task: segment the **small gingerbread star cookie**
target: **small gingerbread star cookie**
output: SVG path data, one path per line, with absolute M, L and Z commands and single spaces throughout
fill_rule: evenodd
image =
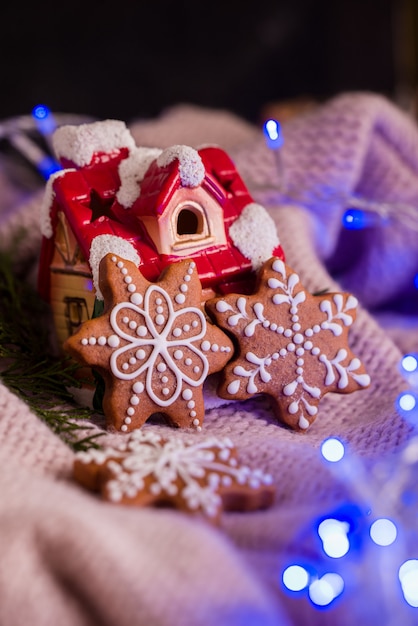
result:
M 173 425 L 181 427 L 193 427 L 200 430 L 204 417 L 203 384 L 209 374 L 221 370 L 232 355 L 232 343 L 225 333 L 209 321 L 202 305 L 202 290 L 194 261 L 186 260 L 170 265 L 156 284 L 148 282 L 133 263 L 114 254 L 107 254 L 99 265 L 100 288 L 104 298 L 104 313 L 99 317 L 84 322 L 78 331 L 65 342 L 64 348 L 84 365 L 94 368 L 102 375 L 105 381 L 103 408 L 109 428 L 127 432 L 140 427 L 153 414 L 162 412 Z
M 221 510 L 248 511 L 267 507 L 272 504 L 275 492 L 271 476 L 258 469 L 252 469 L 239 463 L 235 447 L 228 438 L 219 439 L 212 437 L 203 440 L 174 438 L 164 439 L 157 432 L 138 430 L 126 437 L 117 446 L 77 453 L 74 464 L 74 479 L 85 487 L 94 491 L 100 491 L 104 499 L 114 503 L 142 506 L 153 505 L 168 505 L 190 513 L 200 513 L 213 521 L 218 521 Z
M 348 345 L 348 332 L 356 317 L 357 299 L 348 293 L 328 293 L 324 295 L 311 295 L 301 284 L 298 275 L 280 259 L 272 258 L 264 264 L 260 271 L 256 293 L 249 296 L 231 294 L 208 301 L 206 305 L 209 312 L 219 325 L 234 336 L 239 347 L 237 356 L 225 367 L 219 396 L 229 399 L 246 399 L 257 394 L 267 394 L 273 398 L 279 419 L 295 430 L 305 431 L 315 419 L 320 399 L 328 392 L 349 393 L 369 386 L 370 379 L 359 359 L 353 354 Z

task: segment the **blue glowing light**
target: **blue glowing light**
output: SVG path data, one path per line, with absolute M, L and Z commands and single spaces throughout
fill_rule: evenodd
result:
M 333 573 L 326 573 L 325 575 L 311 583 L 309 587 L 309 597 L 313 604 L 323 607 L 328 605 L 344 591 L 344 580 L 339 574 Z
M 414 426 L 418 426 L 418 392 L 412 391 L 406 391 L 399 394 L 396 403 L 396 407 L 399 414 L 411 424 Z
M 404 562 L 399 569 L 399 573 L 398 574 L 405 600 L 411 607 L 418 607 L 418 560 L 414 559 L 411 559 Z
M 418 274 L 416 274 L 414 278 L 414 285 L 417 290 L 418 288 Z
M 361 229 L 379 226 L 382 224 L 382 220 L 381 216 L 377 213 L 362 210 L 362 209 L 351 208 L 346 210 L 344 214 L 342 219 L 343 225 L 346 229 L 353 230 L 361 230 Z
M 405 392 L 399 395 L 398 404 L 400 409 L 405 412 L 411 412 L 416 408 L 417 402 L 415 396 L 409 392 Z
M 350 548 L 350 544 L 347 535 L 350 529 L 349 523 L 345 521 L 341 521 L 333 518 L 328 518 L 321 522 L 318 527 L 318 534 L 322 541 L 324 551 L 330 558 L 340 558 L 347 554 Z
M 411 353 L 406 355 L 402 358 L 401 364 L 401 368 L 407 373 L 412 373 L 418 371 L 418 354 Z
M 39 120 L 45 119 L 49 114 L 50 116 L 50 112 L 49 108 L 44 105 L 38 105 L 33 108 L 32 113 L 33 117 Z
M 384 518 L 380 518 L 373 522 L 370 528 L 370 536 L 373 541 L 380 546 L 388 546 L 394 543 L 396 539 L 397 535 L 397 528 L 395 524 L 391 520 Z
M 47 181 L 50 175 L 62 169 L 59 163 L 49 156 L 45 156 L 37 165 L 39 171 Z
M 309 582 L 309 574 L 305 568 L 299 565 L 291 565 L 286 568 L 283 572 L 282 578 L 284 586 L 291 591 L 300 591 L 308 586 Z
M 273 150 L 278 149 L 283 145 L 283 137 L 280 123 L 276 120 L 270 119 L 265 122 L 264 127 L 264 131 L 266 138 L 266 142 L 268 147 Z
M 38 129 L 40 133 L 47 136 L 52 134 L 56 128 L 56 123 L 53 115 L 48 107 L 41 104 L 34 107 L 32 111 L 32 115 L 36 123 Z
M 345 449 L 343 444 L 340 439 L 335 438 L 331 437 L 323 441 L 321 448 L 321 453 L 325 460 L 332 462 L 338 462 L 343 458 L 345 453 Z

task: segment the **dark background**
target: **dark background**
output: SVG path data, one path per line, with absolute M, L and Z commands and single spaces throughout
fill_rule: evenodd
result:
M 24 6 L 11 2 L 1 8 L 0 67 L 0 118 L 29 113 L 35 104 L 44 103 L 54 111 L 126 120 L 155 116 L 170 105 L 187 102 L 209 107 L 226 108 L 251 121 L 257 121 L 266 103 L 305 97 L 323 100 L 341 91 L 352 90 L 376 91 L 395 99 L 411 99 L 416 80 L 416 0 L 238 0 L 208 1 L 190 0 L 141 2 L 111 1 L 93 2 L 73 0 L 51 6 L 34 2 Z

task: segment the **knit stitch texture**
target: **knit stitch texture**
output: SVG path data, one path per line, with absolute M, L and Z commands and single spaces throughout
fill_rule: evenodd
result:
M 357 595 L 346 594 L 327 611 L 318 611 L 305 598 L 293 599 L 283 591 L 279 573 L 291 561 L 313 555 L 309 537 L 314 521 L 353 499 L 353 482 L 322 461 L 319 449 L 325 437 L 340 437 L 365 471 L 398 453 L 414 433 L 412 427 L 397 414 L 394 401 L 407 384 L 397 370 L 403 351 L 418 347 L 417 314 L 402 315 L 404 304 L 413 301 L 413 276 L 418 270 L 418 238 L 399 221 L 364 232 L 344 231 L 340 223 L 349 196 L 360 195 L 373 201 L 418 204 L 418 131 L 415 123 L 388 100 L 373 94 L 344 94 L 285 124 L 280 159 L 266 147 L 261 131 L 228 112 L 179 105 L 155 120 L 135 122 L 130 129 L 138 145 L 164 148 L 173 144 L 219 144 L 231 154 L 257 202 L 265 205 L 275 222 L 288 264 L 298 272 L 305 287 L 312 292 L 323 289 L 352 291 L 360 301 L 358 316 L 350 334 L 350 346 L 363 362 L 372 380 L 370 389 L 346 396 L 329 393 L 322 401 L 317 419 L 306 434 L 295 433 L 278 424 L 265 397 L 229 405 L 216 400 L 209 390 L 203 431 L 196 436 L 229 436 L 237 447 L 242 461 L 271 473 L 278 490 L 274 507 L 263 512 L 223 514 L 220 529 L 172 510 L 119 507 L 104 503 L 71 481 L 72 452 L 23 403 L 0 383 L 0 546 L 0 623 L 9 626 L 125 626 L 249 626 L 326 625 L 353 626 L 362 616 L 365 624 L 387 619 L 381 604 L 381 586 L 365 571 Z M 41 239 L 38 222 L 41 193 L 0 209 L 0 243 L 2 247 L 20 225 L 30 225 L 28 237 L 16 252 L 17 267 L 35 267 Z M 124 435 L 105 435 L 110 442 Z M 1 177 L 7 198 L 7 180 Z M 26 277 L 33 279 L 33 268 Z

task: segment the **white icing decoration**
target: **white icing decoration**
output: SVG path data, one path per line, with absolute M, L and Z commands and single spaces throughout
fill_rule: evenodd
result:
M 239 390 L 240 386 L 240 382 L 238 379 L 233 381 L 227 386 L 227 392 L 231 395 L 235 395 Z
M 334 314 L 332 305 L 329 300 L 323 300 L 320 304 L 320 310 L 327 314 L 327 320 L 321 323 L 321 329 L 329 329 L 336 336 L 341 335 L 343 329 L 340 322 L 334 320 L 341 320 L 344 326 L 350 326 L 354 320 L 353 315 L 347 313 L 348 310 L 352 310 L 354 307 L 353 301 L 357 303 L 357 300 L 353 297 L 348 299 L 349 306 L 344 307 L 344 302 L 342 294 L 334 294 L 333 299 L 336 311 Z
M 303 288 L 294 289 L 299 285 L 299 278 L 293 271 L 289 272 L 282 260 L 276 258 L 271 265 L 277 276 L 266 278 L 266 284 L 273 292 L 268 295 L 275 306 L 284 307 L 278 310 L 276 320 L 266 318 L 262 304 L 256 301 L 252 306 L 247 306 L 248 300 L 231 296 L 227 300 L 217 300 L 216 311 L 225 317 L 225 321 L 230 327 L 239 326 L 235 332 L 246 338 L 252 338 L 254 328 L 258 325 L 261 333 L 275 332 L 275 337 L 271 341 L 254 341 L 249 344 L 257 353 L 249 349 L 244 353 L 245 343 L 241 344 L 247 366 L 240 364 L 235 365 L 232 370 L 233 375 L 226 389 L 227 393 L 233 396 L 240 392 L 242 381 L 248 394 L 268 392 L 268 384 L 274 375 L 269 370 L 272 364 L 280 358 L 294 361 L 294 376 L 287 380 L 280 392 L 284 398 L 288 398 L 287 412 L 291 415 L 298 415 L 300 428 L 307 428 L 309 421 L 305 418 L 315 416 L 318 410 L 317 405 L 322 394 L 327 392 L 316 384 L 310 384 L 309 380 L 310 374 L 318 368 L 311 369 L 310 359 L 301 358 L 306 351 L 324 367 L 324 384 L 336 390 L 345 390 L 352 380 L 360 387 L 366 387 L 371 383 L 368 374 L 358 373 L 362 366 L 358 357 L 353 357 L 347 365 L 348 349 L 340 348 L 336 354 L 327 352 L 334 347 L 324 340 L 323 333 L 330 330 L 336 336 L 341 335 L 344 326 L 352 325 L 355 315 L 356 298 L 346 294 L 333 294 L 331 299 L 319 300 L 318 312 L 326 313 L 327 319 L 320 325 L 315 323 L 312 327 L 302 327 L 300 321 L 307 319 L 303 309 L 311 305 Z M 289 313 L 293 323 L 297 318 L 298 322 L 286 328 L 277 325 L 276 321 L 285 319 Z M 257 346 L 270 346 L 272 342 L 275 352 L 266 355 L 258 353 Z M 321 345 L 323 352 L 315 343 L 317 337 L 322 339 Z M 303 315 L 298 315 L 301 308 Z
M 229 310 L 233 311 L 233 307 L 224 301 L 223 300 L 219 300 L 216 304 L 216 310 L 222 313 L 227 312 L 225 311 Z
M 360 386 L 365 388 L 369 386 L 371 382 L 371 378 L 368 374 L 364 374 L 358 375 L 354 373 L 353 372 L 352 377 Z
M 148 485 L 149 492 L 157 497 L 163 493 L 173 496 L 179 495 L 189 510 L 201 510 L 210 517 L 215 517 L 221 505 L 221 499 L 217 491 L 221 482 L 224 486 L 239 485 L 246 485 L 251 489 L 256 489 L 263 485 L 272 485 L 272 476 L 258 469 L 253 469 L 244 466 L 240 467 L 234 458 L 229 462 L 230 452 L 233 446 L 228 438 L 220 439 L 209 437 L 202 441 L 187 441 L 177 438 L 164 441 L 158 434 L 139 431 L 133 432 L 127 441 L 115 448 L 107 448 L 102 451 L 93 450 L 77 453 L 76 458 L 83 463 L 95 462 L 100 465 L 106 463 L 112 477 L 107 484 L 108 495 L 111 501 L 118 502 L 124 498 L 132 499 Z M 199 429 L 198 420 L 193 424 Z M 120 428 L 126 433 L 127 426 Z M 177 482 L 181 478 L 181 485 Z
M 196 307 L 191 306 L 175 311 L 170 294 L 157 284 L 150 284 L 145 292 L 142 307 L 135 305 L 130 301 L 120 302 L 114 306 L 110 313 L 109 320 L 114 333 L 107 341 L 108 345 L 115 348 L 110 357 L 110 368 L 114 377 L 121 380 L 135 380 L 142 378 L 147 394 L 157 406 L 164 407 L 172 405 L 181 394 L 191 400 L 192 388 L 200 386 L 207 377 L 209 369 L 209 361 L 202 351 L 211 349 L 208 340 L 201 341 L 206 334 L 207 328 L 206 318 L 202 310 Z M 153 303 L 157 298 L 161 299 L 166 313 L 164 320 L 159 319 L 159 314 L 153 319 Z M 167 393 L 168 386 L 153 375 L 154 371 L 163 372 L 168 370 L 173 383 Z M 128 325 L 119 325 L 124 318 L 135 319 L 138 326 L 135 331 Z M 123 367 L 127 357 L 134 353 L 136 357 L 127 369 Z M 184 331 L 177 338 L 174 330 L 181 325 Z M 183 317 L 198 324 L 181 324 Z M 189 353 L 184 361 L 179 357 L 185 353 Z
M 112 235 L 99 235 L 93 239 L 90 250 L 89 264 L 92 271 L 93 280 L 93 284 L 96 291 L 96 297 L 100 300 L 104 299 L 99 286 L 99 265 L 101 260 L 109 253 L 114 253 L 123 258 L 133 262 L 138 267 L 141 261 L 137 252 L 131 243 L 120 237 Z M 137 294 L 133 294 L 130 300 L 134 299 Z
M 162 152 L 157 159 L 157 165 L 163 168 L 178 158 L 179 166 L 179 174 L 181 183 L 183 187 L 195 188 L 203 182 L 205 175 L 205 169 L 199 153 L 194 149 L 188 146 L 182 145 L 173 145 Z
M 161 150 L 156 148 L 136 147 L 130 151 L 129 157 L 119 163 L 118 171 L 121 183 L 116 195 L 117 201 L 126 209 L 130 208 L 139 197 L 141 192 L 140 185 L 151 163 L 161 154 Z
M 68 168 L 57 171 L 51 174 L 46 183 L 44 192 L 40 208 L 40 229 L 43 236 L 49 239 L 53 236 L 53 229 L 51 219 L 51 211 L 55 195 L 53 185 L 57 178 L 64 176 L 69 172 L 75 172 L 75 168 Z
M 271 380 L 271 375 L 267 372 L 266 367 L 271 364 L 271 357 L 269 356 L 262 358 L 257 357 L 253 352 L 249 352 L 244 356 L 249 363 L 256 365 L 255 369 L 248 370 L 241 366 L 234 367 L 233 372 L 235 375 L 248 378 L 246 389 L 249 394 L 257 393 L 258 389 L 255 382 L 255 379 L 258 375 L 265 384 Z
M 95 153 L 103 152 L 108 153 L 124 147 L 130 150 L 135 148 L 135 142 L 129 130 L 123 121 L 115 120 L 104 120 L 91 123 L 76 125 L 63 125 L 56 130 L 52 138 L 54 151 L 58 159 L 65 158 L 71 161 L 79 167 L 87 166 L 91 161 Z
M 229 229 L 229 234 L 234 244 L 246 258 L 251 261 L 253 269 L 257 271 L 263 263 L 273 256 L 273 251 L 281 244 L 277 233 L 275 223 L 266 210 L 262 205 L 253 202 L 245 206 L 240 216 L 232 224 Z
M 309 422 L 304 416 L 300 416 L 298 424 L 301 429 L 305 430 L 309 427 L 310 423 Z

